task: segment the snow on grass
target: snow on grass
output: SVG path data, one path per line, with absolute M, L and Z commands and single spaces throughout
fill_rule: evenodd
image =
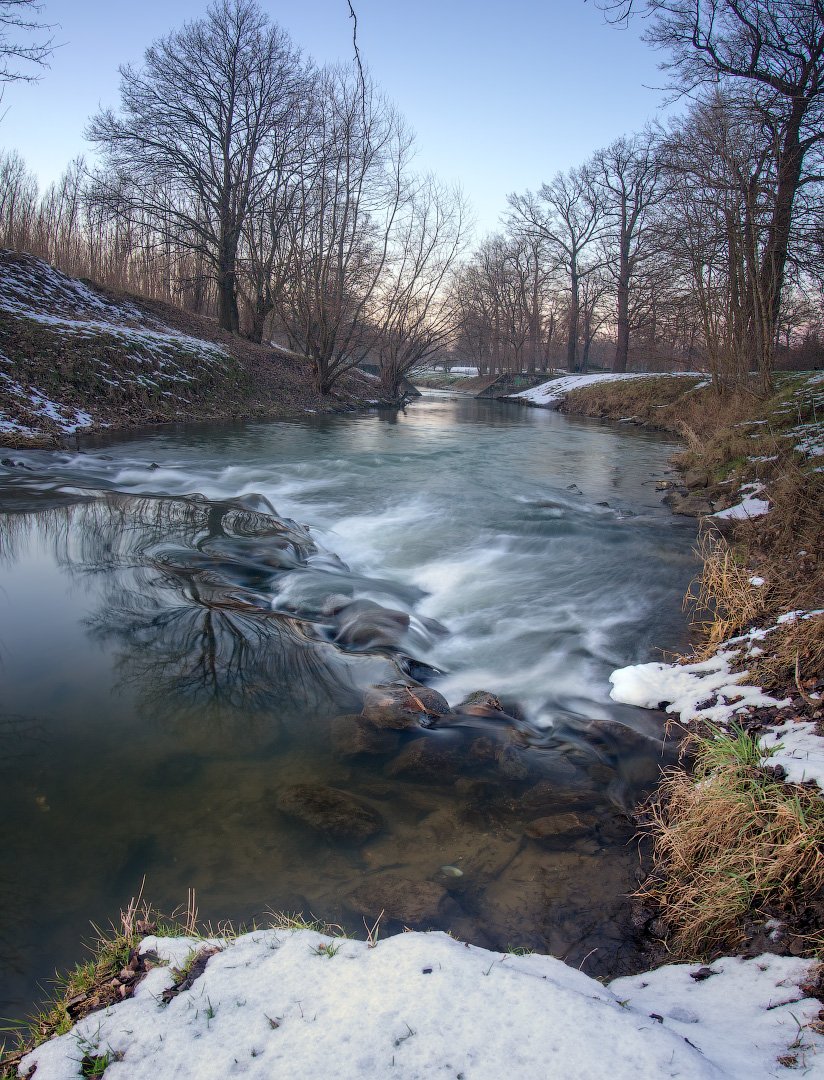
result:
M 814 962 L 766 955 L 756 960 L 721 959 L 712 966 L 719 973 L 700 983 L 689 977 L 695 966 L 679 965 L 616 981 L 608 988 L 551 956 L 501 954 L 462 944 L 441 933 L 408 933 L 385 939 L 372 949 L 364 942 L 331 939 L 313 931 L 268 930 L 243 935 L 210 958 L 201 977 L 163 1006 L 160 995 L 174 982 L 170 967 L 154 967 L 129 1000 L 82 1019 L 72 1031 L 42 1045 L 21 1061 L 21 1074 L 37 1065 L 36 1080 L 61 1080 L 79 1075 L 82 1054 L 109 1054 L 108 1080 L 164 1080 L 187 1075 L 204 1080 L 240 1074 L 252 1078 L 288 1077 L 292 1080 L 425 1080 L 436 1076 L 482 1080 L 563 1078 L 567 1080 L 635 1080 L 639 1077 L 740 1078 L 777 1075 L 779 1055 L 803 1053 L 805 1065 L 824 1065 L 824 1038 L 796 1025 L 815 1017 L 820 1006 L 798 989 Z M 191 939 L 145 939 L 142 949 L 180 966 L 199 944 Z
M 65 434 L 75 433 L 78 429 L 91 426 L 94 422 L 92 417 L 88 412 L 52 401 L 45 393 L 34 386 L 25 387 L 19 382 L 3 372 L 0 372 L 0 387 L 15 398 L 19 399 L 28 417 L 43 417 L 49 419 Z M 9 417 L 7 413 L 0 408 L 0 432 L 31 436 L 37 433 L 35 428 Z
M 770 764 L 781 764 L 785 770 L 788 781 L 798 784 L 812 779 L 824 791 L 824 739 L 816 733 L 816 724 L 811 722 L 790 722 L 775 728 L 760 739 L 760 745 L 770 753 Z
M 767 500 L 756 497 L 764 490 L 764 485 L 758 482 L 741 485 L 740 492 L 745 496 L 740 503 L 734 505 L 724 510 L 719 511 L 711 516 L 717 518 L 731 520 L 749 520 L 767 514 L 771 509 L 771 505 Z
M 73 319 L 36 311 L 32 308 L 12 304 L 0 299 L 0 309 L 13 316 L 28 319 L 47 326 L 55 332 L 90 337 L 105 335 L 112 336 L 120 340 L 126 345 L 139 345 L 155 355 L 160 366 L 170 362 L 163 354 L 172 349 L 195 353 L 208 363 L 228 359 L 228 352 L 219 345 L 169 330 L 164 332 L 143 327 L 138 328 L 92 319 Z
M 608 677 L 612 687 L 610 697 L 615 701 L 650 709 L 664 708 L 667 713 L 678 715 L 683 723 L 698 719 L 704 719 L 717 724 L 729 723 L 738 711 L 750 706 L 758 707 L 767 706 L 783 707 L 789 704 L 789 700 L 778 701 L 760 688 L 743 682 L 749 673 L 732 671 L 732 662 L 739 656 L 735 649 L 721 649 L 707 661 L 683 665 L 654 662 L 617 669 Z
M 2 265 L 4 305 L 31 307 L 39 311 L 44 308 L 75 312 L 92 312 L 103 315 L 114 321 L 142 321 L 143 317 L 135 306 L 123 301 L 115 302 L 94 291 L 78 279 L 70 277 L 43 261 L 31 256 L 19 255 L 14 259 L 5 259 Z
M 636 373 L 602 373 L 586 375 L 569 375 L 551 380 L 531 389 L 511 395 L 511 399 L 526 401 L 536 405 L 553 407 L 560 403 L 567 394 L 576 389 L 598 383 L 662 377 L 680 377 L 703 378 L 703 374 L 698 372 L 680 372 Z
M 795 445 L 795 450 L 809 457 L 824 456 L 824 422 L 811 422 L 809 423 L 801 424 L 788 433 L 789 437 L 795 438 L 799 440 Z
M 698 981 L 692 978 L 696 965 L 669 965 L 641 975 L 616 979 L 609 988 L 638 1013 L 660 1017 L 660 1025 L 687 1038 L 720 1070 L 719 1074 L 744 1080 L 785 1075 L 787 1066 L 795 1065 L 809 1076 L 824 1076 L 824 1038 L 798 1026 L 816 1017 L 820 1003 L 805 997 L 798 985 L 804 982 L 813 962 L 766 954 L 754 959 L 724 957 L 713 962 L 709 970 L 716 973 Z

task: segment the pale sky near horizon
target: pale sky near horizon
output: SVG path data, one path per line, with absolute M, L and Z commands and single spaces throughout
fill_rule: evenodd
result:
M 417 166 L 461 185 L 472 204 L 479 234 L 495 229 L 509 192 L 535 188 L 559 171 L 582 163 L 590 153 L 621 135 L 635 131 L 658 114 L 662 99 L 658 54 L 640 41 L 641 24 L 624 29 L 607 25 L 592 0 L 475 0 L 419 0 L 413 5 L 380 0 L 352 0 L 358 16 L 358 43 L 365 64 L 417 133 Z M 97 106 L 118 105 L 118 64 L 138 63 L 150 42 L 205 12 L 208 0 L 147 0 L 129 4 L 100 0 L 44 0 L 43 19 L 59 25 L 54 33 L 62 45 L 39 84 L 6 86 L 0 124 L 0 147 L 18 150 L 44 185 L 57 178 L 73 156 L 90 152 L 82 131 Z M 263 8 L 317 62 L 352 61 L 352 25 L 345 0 L 259 0 Z

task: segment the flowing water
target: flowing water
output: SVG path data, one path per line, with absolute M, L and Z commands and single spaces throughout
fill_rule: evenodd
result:
M 664 510 L 653 485 L 674 448 L 647 432 L 433 392 L 402 413 L 313 417 L 301 422 L 164 430 L 57 453 L 10 451 L 0 471 L 0 1016 L 24 1015 L 55 968 L 75 962 L 90 920 L 106 925 L 145 881 L 145 895 L 168 912 L 196 888 L 201 917 L 249 920 L 271 910 L 301 911 L 356 931 L 383 911 L 384 933 L 407 925 L 444 928 L 481 945 L 549 950 L 597 974 L 617 974 L 637 963 L 625 896 L 637 880 L 638 858 L 628 811 L 653 783 L 662 761 L 661 716 L 610 702 L 609 671 L 686 644 L 680 599 L 693 571 L 694 525 Z M 363 729 L 335 718 L 360 712 L 366 686 L 401 681 L 425 683 L 445 695 L 454 711 L 433 728 L 383 733 L 366 748 L 350 740 Z M 308 826 L 283 794 L 330 789 L 354 795 L 377 824 L 367 841 Z M 496 695 L 502 707 L 458 705 L 477 689 Z

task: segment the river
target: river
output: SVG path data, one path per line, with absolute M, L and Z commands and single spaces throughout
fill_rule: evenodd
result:
M 654 487 L 674 447 L 655 435 L 631 427 L 432 392 L 403 412 L 307 417 L 305 421 L 169 429 L 84 444 L 75 452 L 9 452 L 0 472 L 0 1016 L 28 1013 L 55 968 L 76 963 L 91 920 L 105 926 L 137 890 L 169 912 L 195 888 L 201 918 L 264 919 L 266 910 L 304 912 L 362 934 L 381 903 L 384 933 L 414 921 L 490 947 L 548 950 L 596 975 L 619 975 L 638 963 L 625 896 L 638 879 L 638 856 L 628 811 L 653 784 L 662 762 L 662 716 L 611 703 L 607 676 L 614 668 L 684 647 L 688 636 L 680 600 L 694 571 L 694 522 L 669 515 Z M 346 753 L 334 735 L 336 716 L 359 712 L 366 686 L 399 679 L 404 673 L 439 690 L 452 706 L 481 689 L 499 697 L 505 719 L 482 708 L 455 713 L 442 728 L 394 734 L 390 751 Z M 295 784 L 329 786 L 362 799 L 382 824 L 367 843 L 337 843 L 283 811 L 281 793 Z M 442 768 L 408 768 L 409 744 L 424 739 Z

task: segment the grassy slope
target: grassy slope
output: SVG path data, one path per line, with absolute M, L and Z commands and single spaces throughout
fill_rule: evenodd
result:
M 284 417 L 361 407 L 377 396 L 375 383 L 356 371 L 341 378 L 334 394 L 324 398 L 314 390 L 311 366 L 306 359 L 232 337 L 208 320 L 169 305 L 115 292 L 67 277 L 33 257 L 0 250 L 0 445 L 53 445 L 76 428 L 85 432 L 104 427 L 117 429 L 152 423 L 259 417 Z

